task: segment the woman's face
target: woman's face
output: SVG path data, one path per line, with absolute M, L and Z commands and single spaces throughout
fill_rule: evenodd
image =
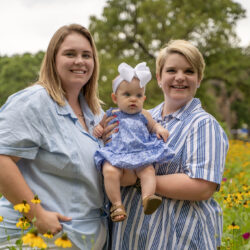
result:
M 162 89 L 164 94 L 165 102 L 171 105 L 175 105 L 177 109 L 184 105 L 192 99 L 196 95 L 196 91 L 200 84 L 200 80 L 198 80 L 198 76 L 197 72 L 193 69 L 191 65 L 184 56 L 178 53 L 173 53 L 168 56 L 162 69 L 161 75 L 156 77 L 159 85 Z
M 93 51 L 91 46 L 88 40 L 82 35 L 78 33 L 74 32 L 67 36 L 59 48 L 58 52 L 56 56 L 56 67 L 57 71 L 62 83 L 63 89 L 67 92 L 74 90 L 80 91 L 81 88 L 88 82 L 92 75 L 94 68 L 94 62 Z

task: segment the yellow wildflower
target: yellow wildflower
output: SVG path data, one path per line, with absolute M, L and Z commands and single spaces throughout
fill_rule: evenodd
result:
M 28 245 L 32 247 L 45 248 L 47 248 L 47 246 L 43 239 L 39 236 L 38 237 L 38 233 L 36 229 L 34 229 L 32 230 L 22 237 L 22 239 L 23 243 Z
M 237 193 L 235 196 L 234 194 L 234 201 L 236 204 L 240 204 L 242 199 L 241 200 L 239 195 L 238 197 Z
M 25 230 L 30 227 L 30 224 L 28 220 L 24 215 L 23 218 L 22 216 L 16 224 L 16 227 L 20 227 L 21 229 Z
M 4 221 L 3 220 L 3 216 L 0 216 L 0 222 Z
M 231 230 L 237 230 L 241 228 L 233 222 L 232 224 L 228 226 L 228 229 Z
M 227 204 L 227 197 L 224 197 L 223 203 L 226 204 Z
M 229 203 L 233 200 L 231 200 L 231 195 L 229 194 L 226 196 L 228 197 L 224 197 L 224 203 Z
M 244 162 L 242 165 L 243 168 L 247 167 L 246 166 L 250 165 L 250 162 Z
M 243 200 L 243 193 L 241 192 L 239 192 L 235 195 L 237 196 L 239 200 Z
M 248 204 L 250 202 L 246 201 L 243 203 L 243 207 L 248 208 L 249 207 Z
M 30 206 L 24 199 L 23 203 L 17 204 L 14 206 L 14 209 L 19 211 L 21 213 L 28 213 L 30 209 Z
M 43 234 L 44 237 L 49 238 L 53 238 L 54 236 L 49 230 L 47 233 Z
M 54 243 L 55 243 L 55 245 L 63 248 L 67 248 L 72 247 L 72 243 L 71 242 L 68 238 L 67 234 L 65 233 L 63 233 L 62 237 L 57 239 Z
M 39 204 L 41 202 L 39 198 L 38 199 L 38 195 L 35 195 L 33 199 L 30 201 L 35 204 Z
M 240 180 L 241 179 L 244 177 L 245 173 L 244 172 L 240 172 L 238 175 Z

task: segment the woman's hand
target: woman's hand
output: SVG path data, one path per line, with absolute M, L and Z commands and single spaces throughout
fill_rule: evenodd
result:
M 54 235 L 62 231 L 62 226 L 60 222 L 61 221 L 69 221 L 72 219 L 59 213 L 45 210 L 45 209 L 40 206 L 38 207 L 40 208 L 35 209 L 34 216 L 36 218 L 34 224 L 37 228 L 39 233 L 43 234 L 48 232 L 49 231 Z M 33 219 L 28 217 L 27 217 L 31 220 Z
M 105 144 L 109 142 L 110 142 L 112 134 L 115 133 L 116 133 L 120 130 L 119 129 L 117 126 L 119 125 L 119 122 L 118 121 L 111 124 L 107 124 L 111 121 L 117 116 L 116 115 L 108 117 L 104 123 L 102 138 Z
M 21 203 L 24 199 L 28 202 L 31 208 L 27 214 L 24 214 L 31 222 L 35 216 L 36 219 L 34 223 L 37 226 L 39 233 L 46 233 L 49 229 L 54 235 L 62 230 L 62 226 L 59 221 L 69 221 L 72 219 L 55 212 L 47 211 L 39 204 L 34 204 L 30 202 L 33 199 L 34 195 L 32 191 L 27 184 L 22 175 L 19 169 L 16 164 L 20 158 L 11 156 L 4 155 L 0 155 L 0 192 L 14 205 Z

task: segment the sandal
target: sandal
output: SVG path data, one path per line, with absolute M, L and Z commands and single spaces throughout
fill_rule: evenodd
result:
M 154 195 L 149 195 L 151 196 L 148 196 L 143 199 L 143 203 L 144 213 L 148 215 L 153 213 L 158 208 L 162 202 L 162 198 L 158 196 Z
M 127 216 L 124 206 L 122 204 L 120 205 L 112 205 L 111 209 L 110 210 L 110 216 L 112 221 L 115 222 L 119 222 L 124 220 L 128 217 Z M 119 216 L 124 216 L 118 219 L 116 218 Z

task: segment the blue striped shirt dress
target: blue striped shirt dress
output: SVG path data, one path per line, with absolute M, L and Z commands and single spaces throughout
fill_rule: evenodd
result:
M 144 215 L 141 203 L 141 193 L 134 186 L 130 187 L 126 187 L 121 190 L 123 202 L 129 217 L 123 222 L 113 223 L 112 236 L 112 250 L 151 250 L 213 250 L 220 246 L 222 233 L 222 210 L 218 203 L 212 197 L 207 200 L 201 201 L 176 200 L 163 197 L 163 202 L 156 212 L 151 215 Z M 213 182 L 218 184 L 218 191 L 220 185 L 223 173 L 226 155 L 228 148 L 228 140 L 225 133 L 215 118 L 206 112 L 201 106 L 199 99 L 194 98 L 185 105 L 185 106 L 173 113 L 162 118 L 161 114 L 164 102 L 150 111 L 154 119 L 168 129 L 170 133 L 167 143 L 169 147 L 173 149 L 175 153 L 175 157 L 169 162 L 156 166 L 157 175 L 164 175 L 178 173 L 184 173 L 191 178 L 198 178 Z

